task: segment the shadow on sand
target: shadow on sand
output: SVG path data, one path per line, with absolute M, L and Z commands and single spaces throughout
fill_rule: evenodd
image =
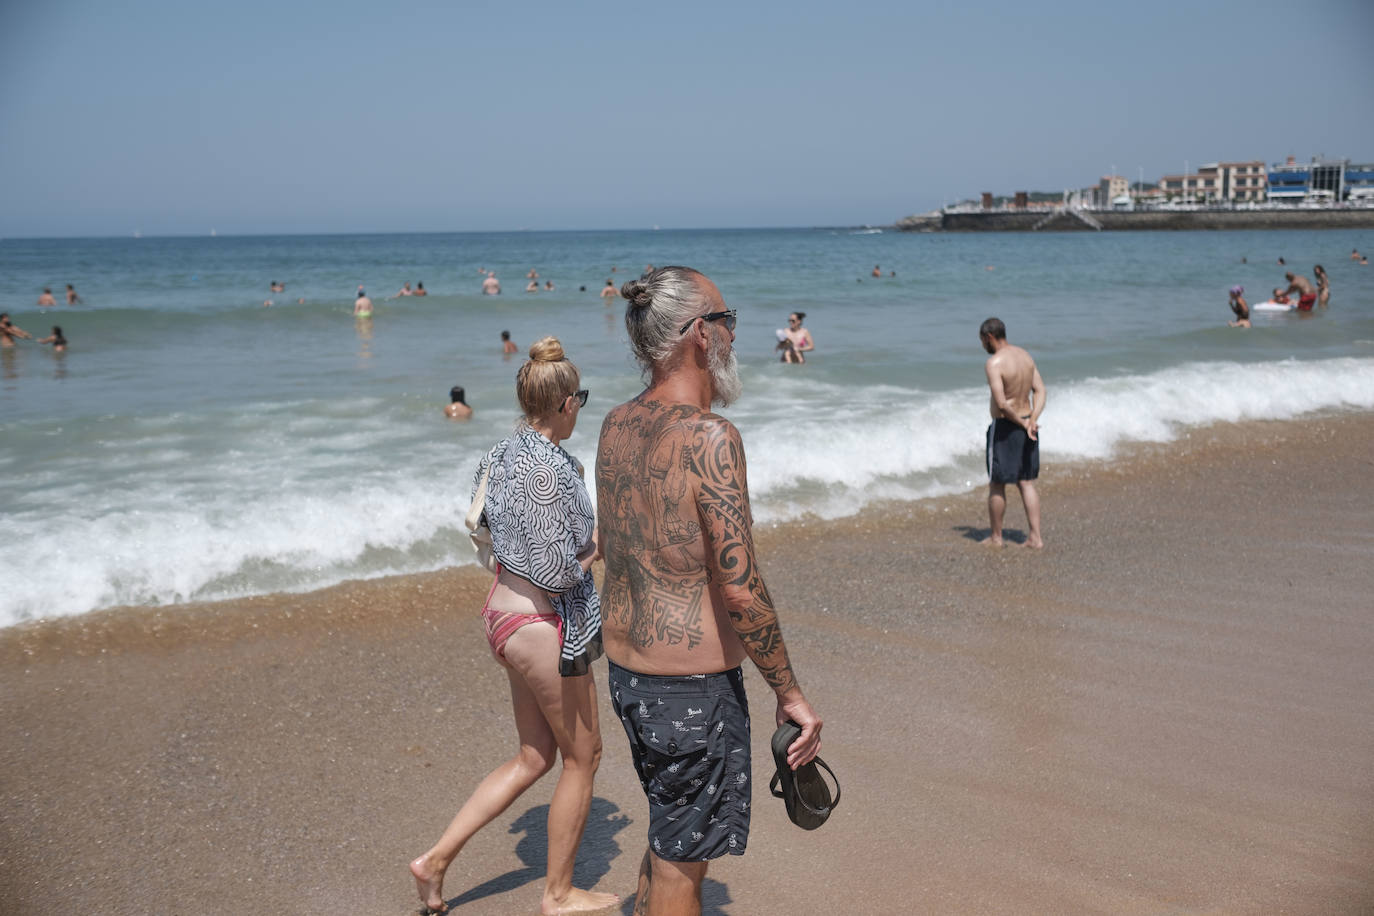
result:
M 492 878 L 446 901 L 450 909 L 543 880 L 546 868 L 547 848 L 547 819 L 549 806 L 545 804 L 529 809 L 511 825 L 510 834 L 525 834 L 516 844 L 516 854 L 526 866 Z M 577 888 L 591 889 L 610 872 L 610 863 L 623 851 L 614 838 L 629 822 L 628 816 L 619 813 L 618 806 L 601 798 L 593 797 L 587 822 L 574 867 L 573 883 Z M 536 901 L 529 912 L 538 912 Z
M 702 916 L 729 916 L 724 907 L 732 902 L 728 887 L 724 884 L 708 877 L 703 880 L 702 891 Z M 621 916 L 632 916 L 635 901 L 634 892 L 631 891 L 628 898 L 622 904 L 620 910 Z
M 964 525 L 951 526 L 953 531 L 960 532 L 965 539 L 975 542 L 979 542 L 991 536 L 991 529 Z M 1027 533 L 1018 529 L 1003 527 L 1003 539 L 1005 543 L 1018 544 L 1024 545 L 1027 540 Z

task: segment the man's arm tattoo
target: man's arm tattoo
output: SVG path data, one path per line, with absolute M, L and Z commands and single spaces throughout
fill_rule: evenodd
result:
M 736 429 L 718 421 L 705 426 L 698 432 L 693 450 L 693 470 L 699 481 L 698 510 L 707 533 L 708 551 L 724 597 L 729 618 L 746 651 L 768 684 L 777 692 L 784 692 L 797 686 L 773 603 L 757 566 L 752 538 L 744 455 Z

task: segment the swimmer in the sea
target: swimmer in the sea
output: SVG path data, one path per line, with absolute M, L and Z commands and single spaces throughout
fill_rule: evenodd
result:
M 503 354 L 508 357 L 512 354 L 518 351 L 517 345 L 512 341 L 509 329 L 500 331 L 500 337 L 502 341 Z
M 54 347 L 54 352 L 64 352 L 67 346 L 67 342 L 59 326 L 53 326 L 51 334 L 47 337 L 35 341 L 40 344 L 50 344 Z
M 1299 297 L 1296 309 L 1301 312 L 1310 312 L 1317 301 L 1317 293 L 1310 282 L 1305 276 L 1297 275 L 1292 272 L 1286 272 L 1285 277 L 1289 281 L 1289 285 L 1284 291 L 1285 296 L 1295 292 Z
M 465 393 L 463 387 L 455 386 L 450 390 L 451 403 L 445 407 L 444 412 L 449 419 L 460 420 L 465 420 L 471 417 L 473 410 L 465 401 Z
M 358 296 L 355 302 L 354 313 L 355 318 L 362 319 L 370 319 L 373 314 L 373 305 L 372 301 L 366 294 L 364 290 L 360 287 L 358 291 Z
M 778 347 L 782 352 L 781 361 L 786 362 L 805 363 L 804 354 L 814 349 L 814 343 L 810 333 L 802 324 L 806 314 L 802 312 L 792 312 L 788 318 L 788 326 Z
M 1318 294 L 1317 304 L 1324 308 L 1328 306 L 1330 295 L 1330 288 L 1328 276 L 1322 265 L 1319 264 L 1314 266 L 1313 270 L 1315 278 L 1317 282 Z
M 0 348 L 13 348 L 15 339 L 33 339 L 30 334 L 12 323 L 8 313 L 0 313 Z
M 1228 327 L 1251 327 L 1249 306 L 1243 295 L 1244 289 L 1240 286 L 1235 286 L 1230 289 L 1229 305 L 1236 317 L 1236 321 L 1228 321 Z

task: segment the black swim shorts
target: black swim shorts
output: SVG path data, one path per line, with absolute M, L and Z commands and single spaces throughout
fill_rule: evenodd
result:
M 1039 468 L 1038 440 L 1032 440 L 1023 427 L 1009 420 L 998 418 L 987 429 L 987 464 L 990 481 L 997 483 L 1013 483 L 1023 480 L 1033 480 L 1038 478 Z
M 750 733 L 747 702 L 740 668 L 706 675 L 680 676 L 642 675 L 610 663 L 608 680 L 613 706 L 627 733 L 635 766 L 650 806 L 649 847 L 664 860 L 693 862 L 744 853 L 749 831 L 751 786 Z

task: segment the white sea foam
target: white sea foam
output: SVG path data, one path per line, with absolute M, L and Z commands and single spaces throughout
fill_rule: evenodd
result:
M 433 425 L 376 413 L 351 416 L 346 423 L 291 418 L 308 408 L 283 403 L 255 412 L 236 411 L 233 424 L 209 417 L 142 421 L 124 437 L 101 429 L 99 449 L 75 449 L 38 474 L 0 518 L 0 538 L 11 574 L 0 597 L 0 625 L 127 604 L 147 605 L 319 588 L 347 579 L 420 571 L 473 561 L 460 521 L 479 448 L 432 435 Z M 987 393 L 982 387 L 930 393 L 891 385 L 856 387 L 820 384 L 793 375 L 758 382 L 738 408 L 729 411 L 745 437 L 755 518 L 762 522 L 812 515 L 831 518 L 859 511 L 872 501 L 923 498 L 981 486 Z M 1041 449 L 1046 462 L 1105 458 L 1127 441 L 1169 441 L 1187 427 L 1226 421 L 1290 418 L 1328 409 L 1374 409 L 1374 358 L 1344 358 L 1315 361 L 1188 364 L 1141 375 L 1052 383 Z M 576 439 L 573 450 L 590 464 L 594 442 Z M 114 479 L 109 467 L 128 468 Z
M 749 477 L 756 519 L 774 521 L 809 513 L 825 518 L 851 514 L 876 500 L 915 499 L 964 490 L 985 479 L 984 463 L 987 393 L 983 387 L 932 393 L 877 387 L 855 392 L 825 391 L 819 407 L 794 407 L 785 414 L 740 421 L 749 455 Z M 1227 421 L 1292 418 L 1315 411 L 1347 408 L 1374 409 L 1374 359 L 1343 358 L 1319 361 L 1187 364 L 1150 374 L 1088 379 L 1050 387 L 1047 411 L 1042 418 L 1042 459 L 1052 461 L 1106 458 L 1125 442 L 1170 442 L 1183 428 Z

